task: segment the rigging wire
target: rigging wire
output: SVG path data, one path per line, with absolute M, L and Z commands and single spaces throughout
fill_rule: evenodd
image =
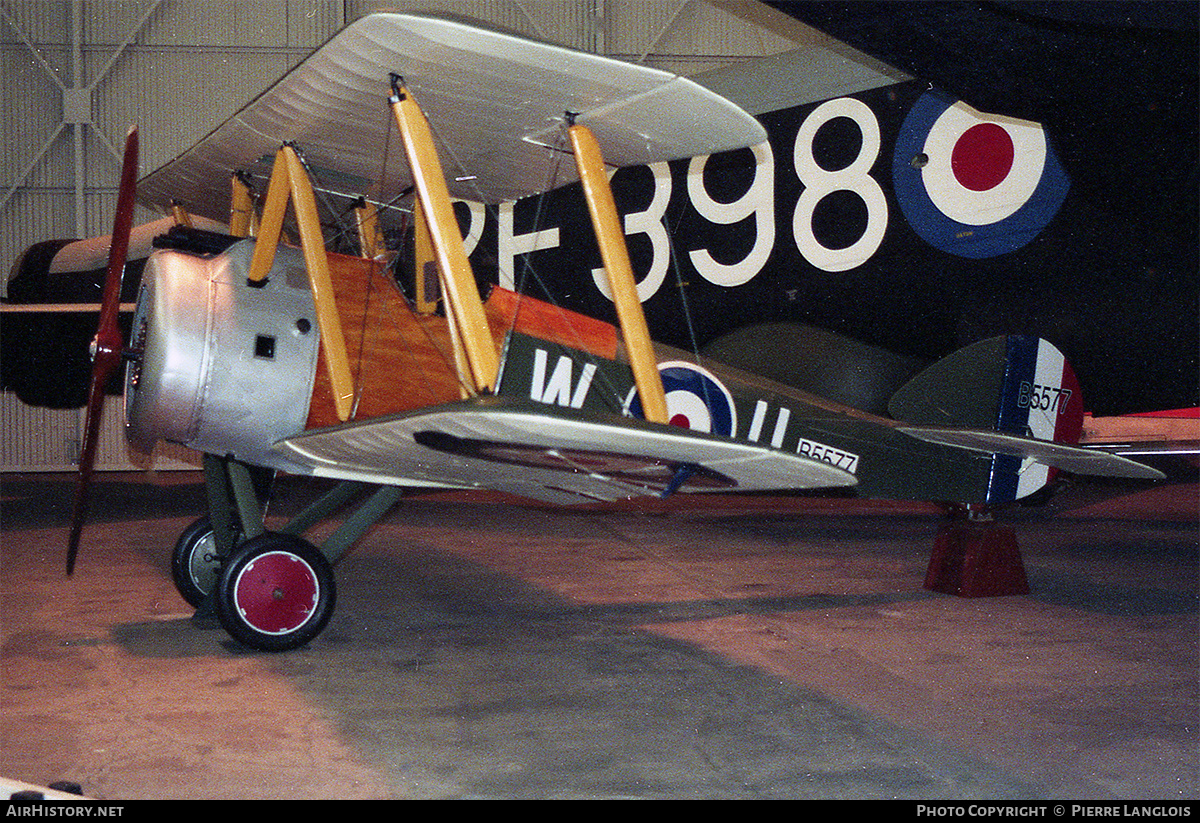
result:
M 549 304 L 556 308 L 575 334 L 576 350 L 581 358 L 597 367 L 592 385 L 602 385 L 607 391 L 602 400 L 613 413 L 628 415 L 632 394 L 624 398 L 614 384 L 606 370 L 599 368 L 601 358 L 589 351 L 577 329 L 569 321 L 569 316 L 535 266 L 529 254 L 525 254 L 522 263 L 522 282 L 518 284 L 514 281 L 518 300 L 527 293 L 526 282 L 531 278 Z M 540 231 L 546 215 L 547 203 L 552 192 L 556 189 L 563 156 L 571 153 L 566 147 L 567 137 L 564 129 L 560 129 L 555 144 L 547 147 L 554 159 L 552 175 L 548 177 L 547 184 L 539 194 L 534 217 L 534 233 Z M 568 113 L 564 126 L 572 116 Z
M 608 396 L 603 400 L 614 413 L 625 413 L 625 402 L 605 371 L 599 367 L 599 358 L 587 350 L 582 337 L 570 321 L 567 313 L 539 273 L 531 258 L 531 252 L 522 255 L 520 280 L 514 270 L 514 292 L 517 296 L 517 303 L 510 321 L 508 332 L 515 332 L 522 299 L 527 296 L 528 284 L 531 279 L 548 303 L 560 311 L 560 315 L 574 334 L 576 349 L 583 358 L 597 366 L 600 384 L 606 386 Z M 548 164 L 545 181 L 537 198 L 534 219 L 534 233 L 540 232 L 543 223 L 549 193 L 561 185 L 563 158 L 571 153 L 566 147 L 567 141 L 565 131 L 560 127 L 554 145 L 547 147 L 548 156 L 554 160 Z M 453 148 L 440 134 L 436 124 L 429 122 L 434 137 L 444 149 L 459 173 L 459 180 L 469 183 L 486 209 L 498 223 L 499 217 L 498 205 L 491 203 L 474 181 L 478 179 L 462 162 Z
M 596 365 L 597 378 L 594 384 L 604 387 L 601 400 L 615 413 L 628 415 L 628 404 L 605 369 L 599 368 L 601 358 L 588 349 L 579 331 L 570 320 L 568 311 L 562 306 L 547 280 L 539 271 L 530 252 L 520 255 L 520 270 L 513 273 L 516 302 L 507 332 L 515 332 L 522 302 L 535 287 L 548 304 L 559 310 L 567 328 L 573 332 L 578 358 Z M 537 197 L 533 217 L 533 234 L 539 233 L 547 221 L 550 194 L 562 184 L 562 160 L 567 153 L 565 129 L 559 129 L 555 142 L 547 147 L 548 164 L 545 182 Z M 485 212 L 498 222 L 499 206 L 484 195 L 476 179 L 449 142 L 443 138 L 436 124 L 430 121 L 431 132 L 457 171 L 455 179 L 473 189 Z M 703 358 L 700 353 L 698 335 L 687 298 L 680 262 L 674 247 L 672 230 L 667 233 L 670 244 L 670 258 L 695 362 L 699 364 Z M 459 374 L 457 365 L 433 338 L 425 324 L 418 323 L 431 345 L 435 347 L 463 388 L 469 392 L 465 375 Z M 392 137 L 392 118 L 389 116 L 381 177 L 381 190 L 387 190 L 384 186 Z M 389 209 L 414 190 L 410 185 L 383 206 Z
M 323 227 L 333 227 L 335 239 L 345 243 L 346 239 L 352 236 L 350 227 L 345 223 L 345 216 L 357 200 L 352 200 L 350 206 L 339 212 L 331 201 L 326 187 L 322 186 L 318 176 L 310 165 L 302 148 L 294 143 L 290 143 L 298 159 L 308 176 L 315 195 L 325 207 L 326 212 L 334 222 L 330 224 L 323 224 Z M 332 240 L 326 238 L 326 245 L 330 244 Z
M 674 242 L 674 231 L 669 229 L 666 233 L 669 250 L 669 259 L 675 276 L 676 286 L 692 349 L 692 354 L 694 362 L 698 367 L 702 367 L 702 356 L 700 350 L 696 328 L 686 293 L 686 283 L 683 278 L 679 257 L 676 253 Z M 703 397 L 706 407 L 711 408 L 717 399 L 711 396 L 712 388 L 707 381 L 700 381 L 700 386 L 703 392 Z

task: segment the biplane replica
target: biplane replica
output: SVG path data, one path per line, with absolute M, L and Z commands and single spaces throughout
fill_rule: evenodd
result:
M 611 169 L 676 161 L 756 146 L 767 138 L 762 124 L 731 101 L 683 77 L 447 19 L 405 14 L 370 14 L 347 28 L 190 151 L 136 183 L 137 132 L 129 135 L 94 358 L 79 487 L 67 556 L 72 571 L 81 540 L 104 386 L 126 360 L 125 409 L 128 439 L 143 450 L 164 439 L 203 453 L 210 510 L 178 538 L 172 563 L 178 590 L 195 608 L 212 611 L 232 637 L 257 650 L 281 651 L 307 644 L 325 627 L 335 606 L 334 562 L 409 489 L 484 489 L 562 505 L 677 495 L 841 492 L 862 497 L 937 501 L 955 513 L 937 540 L 934 560 L 969 575 L 963 555 L 1012 558 L 1016 538 L 990 519 L 994 509 L 1041 491 L 1058 471 L 1153 480 L 1162 474 L 1128 458 L 1077 446 L 1085 406 L 1065 355 L 1045 340 L 1019 335 L 983 340 L 928 366 L 889 395 L 886 412 L 861 409 L 652 341 L 610 184 Z M 483 294 L 465 250 L 456 200 L 490 206 L 553 189 L 583 200 L 617 321 L 612 323 L 497 285 Z M 186 228 L 186 214 L 145 264 L 129 340 L 122 339 L 116 314 L 135 198 L 166 213 L 179 202 L 192 214 L 229 225 L 222 234 Z M 339 480 L 323 498 L 277 532 L 264 528 L 264 506 L 276 471 Z M 398 212 L 411 221 L 418 300 L 401 293 L 379 223 Z M 356 207 L 360 255 L 327 251 L 317 201 Z M 318 549 L 301 535 L 358 496 L 365 500 Z M 1026 584 L 1022 578 L 975 586 L 973 594 L 1012 594 Z M 291 212 L 298 243 L 283 241 Z

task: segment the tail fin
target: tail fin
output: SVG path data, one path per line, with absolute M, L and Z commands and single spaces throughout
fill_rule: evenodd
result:
M 1068 361 L 1058 349 L 1045 340 L 1027 335 L 990 338 L 966 347 L 933 364 L 902 387 L 889 401 L 889 412 L 894 418 L 918 425 L 980 429 L 1069 445 L 1078 444 L 1083 422 L 1083 404 L 1078 382 Z M 993 460 L 987 498 L 988 503 L 1007 502 L 1025 497 L 1046 486 L 1054 477 L 1055 469 L 1029 458 L 996 453 Z

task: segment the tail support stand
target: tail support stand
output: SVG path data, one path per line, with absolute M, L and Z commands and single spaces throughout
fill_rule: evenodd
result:
M 987 510 L 967 508 L 953 511 L 949 521 L 941 526 L 925 578 L 924 589 L 964 597 L 992 597 L 1028 594 L 1030 590 L 1014 530 L 998 525 Z

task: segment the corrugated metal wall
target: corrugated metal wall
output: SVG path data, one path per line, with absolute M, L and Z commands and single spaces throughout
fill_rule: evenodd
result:
M 119 171 L 119 148 L 127 127 L 136 122 L 140 129 L 142 173 L 156 168 L 194 144 L 350 21 L 378 9 L 442 12 L 476 19 L 545 40 L 689 74 L 794 47 L 793 42 L 730 11 L 756 3 L 718 3 L 695 0 L 521 0 L 463 0 L 459 2 L 384 2 L 317 0 L 0 0 L 0 146 L 0 271 L 6 270 L 25 247 L 46 239 L 96 236 L 110 233 Z M 30 409 L 6 393 L 0 400 L 0 471 L 70 470 L 75 459 L 81 425 L 79 412 Z M 119 433 L 119 413 L 110 409 L 97 468 L 134 469 Z M 139 222 L 158 216 L 139 212 Z

